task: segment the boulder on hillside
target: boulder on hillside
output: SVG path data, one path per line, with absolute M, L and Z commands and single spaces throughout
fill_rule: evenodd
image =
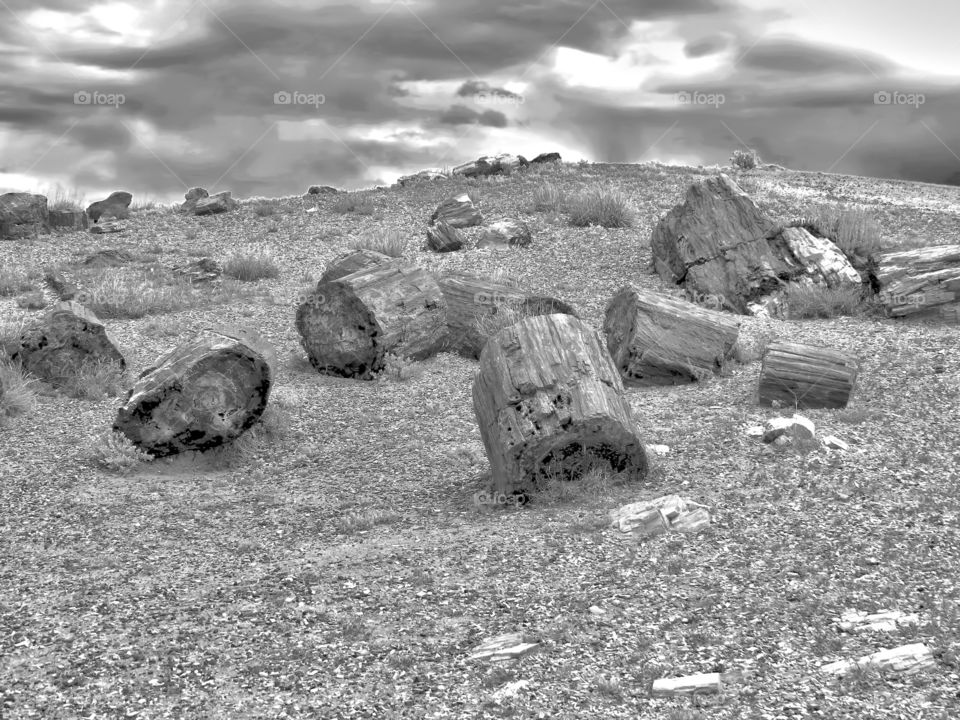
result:
M 336 194 L 342 192 L 339 189 L 328 185 L 312 185 L 308 188 L 307 195 L 321 195 Z
M 441 219 L 434 225 L 428 226 L 426 231 L 427 243 L 428 247 L 435 252 L 443 253 L 455 251 L 459 250 L 463 247 L 464 241 L 458 230 Z
M 116 417 L 113 429 L 121 432 L 141 449 L 158 458 L 188 451 L 204 451 L 234 440 L 256 423 L 267 406 L 276 371 L 276 358 L 274 348 L 254 331 L 233 327 L 205 328 L 192 340 L 175 347 L 142 372 Z
M 225 191 L 203 198 L 197 200 L 193 211 L 195 215 L 199 216 L 225 212 L 232 210 L 237 207 L 238 203 L 231 196 L 231 191 Z
M 483 233 L 478 241 L 477 248 L 480 249 L 490 247 L 498 248 L 519 247 L 526 247 L 532 242 L 532 234 L 530 228 L 525 222 L 514 218 L 507 218 L 492 223 L 484 229 Z
M 530 161 L 531 164 L 536 164 L 552 162 L 560 162 L 561 158 L 560 154 L 556 152 L 550 152 L 548 153 L 543 153 L 537 156 Z
M 103 324 L 95 314 L 77 302 L 63 301 L 52 307 L 39 322 L 24 330 L 19 337 L 19 348 L 14 354 L 14 360 L 20 360 L 27 371 L 54 385 L 60 385 L 76 377 L 84 365 L 99 362 L 116 363 L 122 371 L 126 364 L 123 355 Z
M 429 182 L 447 180 L 448 175 L 440 170 L 426 169 L 411 175 L 402 176 L 397 180 L 397 184 L 402 187 L 423 182 Z
M 95 224 L 102 216 L 121 217 L 126 213 L 132 200 L 132 194 L 125 191 L 117 191 L 110 194 L 106 199 L 99 201 L 93 203 L 87 207 L 86 213 Z
M 0 239 L 22 238 L 35 235 L 46 230 L 49 216 L 46 197 L 38 194 L 13 192 L 0 195 Z
M 194 210 L 198 201 L 204 198 L 209 197 L 209 193 L 203 187 L 195 187 L 189 189 L 185 194 L 185 202 L 180 207 L 180 211 L 183 212 L 192 213 Z
M 441 220 L 445 222 L 451 227 L 457 229 L 479 225 L 483 222 L 483 217 L 481 212 L 466 193 L 446 199 L 439 205 L 430 217 L 429 224 L 432 225 Z
M 452 170 L 452 174 L 469 178 L 474 177 L 485 177 L 500 174 L 509 174 L 518 169 L 526 166 L 530 163 L 522 156 L 504 153 L 493 156 L 483 156 L 477 159 L 457 166 Z

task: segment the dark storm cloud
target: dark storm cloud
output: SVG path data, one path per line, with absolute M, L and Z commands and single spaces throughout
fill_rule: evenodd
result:
M 486 81 L 472 80 L 464 83 L 457 91 L 457 96 L 464 97 L 468 97 L 480 95 L 491 96 L 516 100 L 520 100 L 522 96 L 504 89 L 490 86 Z
M 461 105 L 454 105 L 439 115 L 440 124 L 454 125 L 475 124 L 501 128 L 507 126 L 507 120 L 505 115 L 498 111 L 488 110 L 481 112 L 476 111 Z

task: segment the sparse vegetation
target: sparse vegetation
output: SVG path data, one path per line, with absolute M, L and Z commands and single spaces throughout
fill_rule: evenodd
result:
M 152 455 L 141 450 L 122 433 L 111 429 L 106 429 L 97 435 L 96 440 L 91 448 L 92 458 L 97 465 L 113 472 L 124 475 L 142 463 L 150 462 L 154 460 Z
M 280 276 L 280 270 L 271 251 L 261 247 L 262 248 L 244 249 L 229 254 L 223 262 L 223 271 L 225 275 L 242 282 L 255 282 L 262 279 L 272 279 Z
M 407 241 L 403 234 L 398 229 L 385 229 L 365 233 L 350 244 L 352 250 L 366 249 L 382 253 L 389 256 L 397 258 L 402 257 L 407 247 Z
M 826 204 L 821 204 L 807 217 L 796 221 L 792 224 L 804 227 L 815 234 L 829 239 L 850 259 L 860 258 L 866 259 L 881 251 L 883 244 L 880 228 L 864 207 L 853 208 Z
M 0 429 L 8 424 L 14 419 L 32 412 L 35 402 L 35 394 L 33 387 L 37 382 L 25 373 L 19 363 L 8 360 L 8 354 L 4 353 L 0 360 L 0 416 Z M 3 344 L 9 345 L 9 341 Z
M 535 187 L 532 206 L 535 211 L 554 211 L 560 209 L 564 201 L 564 193 L 551 183 L 546 181 Z
M 755 169 L 761 165 L 761 160 L 757 152 L 751 149 L 739 149 L 734 151 L 730 159 L 732 165 L 742 170 L 748 170 Z
M 590 225 L 598 225 L 608 228 L 630 227 L 634 221 L 635 214 L 625 194 L 617 189 L 606 189 L 597 185 L 573 197 L 569 202 L 568 214 L 570 224 L 577 227 L 584 227 Z
M 831 288 L 816 284 L 794 284 L 788 286 L 785 296 L 787 315 L 792 319 L 827 318 L 846 315 L 855 315 L 864 312 L 862 289 L 849 287 Z
M 338 194 L 331 206 L 331 211 L 340 214 L 352 213 L 364 215 L 372 215 L 376 209 L 372 198 L 368 192 L 360 192 L 355 192 Z

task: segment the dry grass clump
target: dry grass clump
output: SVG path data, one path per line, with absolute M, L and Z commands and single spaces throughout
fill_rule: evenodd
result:
M 237 250 L 229 254 L 223 262 L 223 274 L 242 282 L 254 282 L 264 279 L 273 279 L 280 276 L 280 270 L 269 248 L 254 248 Z
M 879 226 L 865 208 L 820 204 L 807 216 L 790 224 L 803 227 L 817 235 L 830 239 L 848 258 L 861 260 L 871 257 L 882 250 L 883 242 Z
M 36 395 L 33 388 L 37 381 L 26 374 L 19 363 L 9 360 L 7 355 L 0 356 L 0 427 L 7 426 L 12 419 L 30 413 L 34 408 Z
M 407 247 L 407 241 L 398 229 L 379 229 L 364 233 L 350 244 L 350 250 L 372 250 L 396 258 L 402 257 Z
M 372 215 L 376 209 L 373 200 L 368 192 L 360 192 L 339 194 L 334 201 L 330 208 L 332 212 L 340 214 L 352 213 L 364 215 Z
M 597 185 L 571 198 L 567 211 L 570 225 L 577 227 L 583 227 L 591 225 L 598 225 L 608 228 L 632 227 L 635 217 L 635 213 L 624 193 L 614 189 L 606 189 Z
M 534 211 L 554 211 L 559 210 L 564 202 L 565 197 L 563 192 L 552 183 L 548 181 L 544 181 L 534 189 L 532 207 Z
M 785 297 L 787 316 L 791 319 L 828 318 L 861 314 L 864 310 L 863 293 L 860 288 L 850 287 L 831 288 L 817 284 L 800 284 L 792 283 L 786 288 Z

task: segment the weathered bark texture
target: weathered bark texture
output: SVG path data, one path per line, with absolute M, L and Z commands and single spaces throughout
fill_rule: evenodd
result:
M 689 188 L 684 202 L 670 210 L 655 228 L 651 240 L 652 266 L 665 281 L 682 285 L 695 296 L 704 297 L 712 304 L 742 314 L 780 314 L 782 307 L 782 290 L 791 282 L 811 282 L 831 288 L 860 286 L 863 282 L 861 275 L 830 239 L 814 235 L 804 227 L 780 227 L 760 210 L 750 197 L 728 176 L 721 174 L 693 184 Z
M 438 220 L 435 225 L 427 227 L 426 234 L 428 247 L 432 250 L 439 253 L 450 252 L 459 250 L 463 247 L 464 241 L 457 229 L 453 227 L 443 220 Z
M 917 316 L 922 317 L 939 316 L 949 320 L 960 319 L 960 303 L 957 296 L 960 291 L 960 245 L 951 245 L 919 248 L 905 251 L 885 253 L 878 256 L 874 278 L 880 299 L 889 317 Z
M 448 198 L 439 205 L 430 217 L 429 222 L 432 225 L 442 220 L 451 227 L 457 229 L 479 225 L 483 222 L 483 215 L 470 198 L 466 192 L 459 195 Z
M 689 302 L 644 291 L 629 286 L 622 289 L 607 306 L 604 325 L 607 347 L 624 383 L 629 386 L 672 385 L 703 380 L 721 372 L 726 361 L 731 357 L 739 332 L 739 321 L 721 313 L 704 308 Z
M 785 406 L 801 408 L 845 408 L 855 385 L 860 363 L 856 357 L 845 352 L 814 346 L 783 342 L 769 344 L 764 356 L 759 381 L 759 404 L 769 406 L 775 400 Z
M 393 261 L 402 261 L 402 258 L 393 258 L 383 253 L 368 249 L 359 249 L 339 256 L 330 262 L 320 279 L 322 281 L 333 281 L 362 270 L 370 268 Z
M 645 447 L 637 431 L 622 382 L 598 332 L 576 318 L 562 313 L 530 317 L 493 335 L 483 349 L 472 392 L 474 409 L 497 491 L 507 494 L 538 489 L 547 478 L 578 480 L 594 461 L 608 463 L 614 472 L 626 471 L 635 479 L 644 479 L 648 468 Z
M 275 352 L 270 344 L 254 332 L 237 328 L 206 328 L 192 340 L 180 345 L 159 358 L 154 365 L 143 371 L 118 413 L 113 428 L 123 433 L 139 448 L 158 458 L 187 451 L 203 451 L 236 439 L 260 418 L 267 404 L 275 374 Z
M 672 208 L 655 228 L 651 238 L 652 264 L 662 279 L 672 283 L 684 284 L 687 288 L 700 294 L 717 297 L 719 305 L 746 314 L 747 302 L 780 288 L 777 272 L 787 270 L 779 266 L 766 240 L 778 230 L 775 222 L 764 214 L 747 194 L 732 180 L 724 174 L 692 184 L 688 189 L 685 202 Z
M 447 303 L 448 349 L 471 359 L 478 359 L 488 336 L 478 328 L 478 323 L 488 319 L 493 322 L 504 307 L 514 310 L 523 315 L 535 315 L 559 313 L 578 316 L 573 307 L 562 300 L 550 297 L 533 295 L 511 284 L 499 283 L 466 274 L 452 273 L 438 280 Z
M 94 313 L 77 302 L 65 301 L 57 304 L 48 311 L 41 321 L 24 330 L 20 337 L 20 346 L 13 359 L 19 359 L 27 371 L 48 382 L 60 384 L 76 377 L 82 366 L 89 363 L 103 362 L 116 363 L 122 371 L 125 367 L 125 359 L 103 324 Z
M 370 380 L 383 366 L 384 355 L 389 352 L 409 359 L 422 360 L 442 350 L 446 340 L 446 307 L 443 294 L 433 277 L 419 267 L 396 263 L 383 263 L 331 281 L 320 281 L 316 288 L 297 309 L 296 326 L 311 364 L 321 373 Z

